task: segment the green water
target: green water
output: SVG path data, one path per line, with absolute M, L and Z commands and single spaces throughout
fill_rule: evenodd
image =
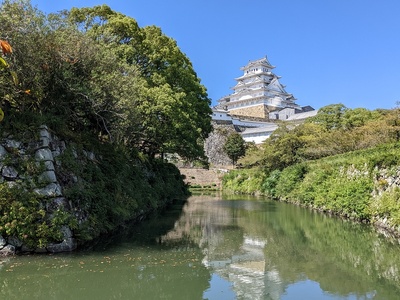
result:
M 0 261 L 0 299 L 100 299 L 303 299 L 400 299 L 400 247 L 398 242 L 384 237 L 367 226 L 333 218 L 291 205 L 257 198 L 241 197 L 230 199 L 214 196 L 192 196 L 185 205 L 176 204 L 166 212 L 152 218 L 140 225 L 134 225 L 112 240 L 103 241 L 93 249 L 70 254 L 34 256 L 20 256 Z

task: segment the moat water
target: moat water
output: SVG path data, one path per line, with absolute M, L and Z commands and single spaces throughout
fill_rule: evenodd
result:
M 0 260 L 0 299 L 55 299 L 59 300 L 70 299 L 237 299 L 400 299 L 400 246 L 397 240 L 385 237 L 368 226 L 338 219 L 292 205 L 265 199 L 239 196 L 201 195 L 193 196 L 185 203 L 176 203 L 166 211 L 126 230 L 117 237 L 99 244 L 93 249 L 69 254 L 22 256 Z

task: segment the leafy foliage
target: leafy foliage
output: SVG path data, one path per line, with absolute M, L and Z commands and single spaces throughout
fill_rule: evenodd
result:
M 12 52 L 12 48 L 10 44 L 6 41 L 4 40 L 0 40 L 0 48 L 2 51 L 2 56 L 0 56 L 0 85 L 2 86 L 6 83 L 4 82 L 7 77 L 4 73 L 9 73 L 8 79 L 12 78 L 15 84 L 17 80 L 15 73 L 16 72 L 9 71 L 9 65 L 6 60 L 5 57 L 7 54 L 11 54 Z M 2 108 L 0 106 L 0 123 L 4 118 L 4 112 Z
M 60 230 L 60 226 L 67 223 L 63 212 L 59 211 L 50 220 L 42 206 L 42 202 L 38 195 L 33 193 L 29 193 L 19 188 L 9 187 L 5 182 L 0 185 L 0 234 L 5 236 L 16 237 L 26 245 L 33 248 L 39 247 L 43 247 L 50 242 L 60 241 L 62 237 Z M 64 219 L 60 222 L 60 218 Z
M 245 194 L 260 194 L 260 187 L 265 177 L 264 173 L 260 169 L 255 169 L 243 170 L 240 169 L 236 170 L 232 170 L 227 174 L 223 178 L 223 184 L 224 190 L 229 191 L 234 193 Z
M 316 116 L 312 118 L 312 122 L 320 125 L 327 130 L 341 129 L 342 125 L 342 121 L 343 115 L 349 110 L 342 104 L 333 104 L 321 108 Z
M 279 179 L 276 183 L 275 190 L 276 188 L 275 195 L 286 199 L 292 192 L 298 188 L 297 186 L 299 182 L 301 182 L 307 172 L 307 166 L 303 164 L 298 164 L 289 167 L 283 170 L 280 174 Z
M 372 147 L 386 143 L 390 143 L 398 140 L 399 134 L 398 109 L 370 111 L 362 108 L 349 109 L 340 104 L 336 104 L 321 108 L 316 116 L 308 119 L 305 123 L 296 126 L 289 123 L 284 123 L 280 124 L 277 130 L 264 143 L 259 149 L 251 154 L 252 158 L 245 157 L 240 161 L 245 166 L 257 165 L 263 166 L 267 173 L 276 169 L 281 170 L 286 167 L 309 160 L 317 159 L 329 156 Z
M 233 165 L 235 165 L 238 159 L 245 154 L 246 150 L 246 145 L 244 140 L 240 134 L 235 132 L 235 133 L 230 134 L 227 138 L 223 148 L 225 152 L 232 161 Z
M 210 102 L 205 89 L 200 83 L 190 61 L 180 50 L 174 40 L 163 34 L 160 28 L 153 26 L 139 28 L 135 20 L 119 13 L 112 12 L 108 7 L 103 5 L 91 8 L 73 9 L 68 17 L 73 21 L 90 36 L 107 44 L 118 57 L 128 65 L 137 67 L 140 77 L 138 81 L 135 98 L 125 102 L 130 111 L 135 110 L 137 118 L 130 118 L 125 119 L 125 126 L 130 130 L 124 130 L 124 138 L 133 146 L 152 157 L 160 153 L 177 153 L 183 157 L 193 159 L 203 156 L 202 142 L 211 130 L 211 111 L 209 106 Z M 136 119 L 140 119 L 139 124 Z
M 397 187 L 394 188 L 383 193 L 381 197 L 377 200 L 373 202 L 370 208 L 370 212 L 374 217 L 375 219 L 380 220 L 385 219 L 389 219 L 389 224 L 393 226 L 400 226 L 400 201 L 399 203 L 400 195 L 400 189 Z

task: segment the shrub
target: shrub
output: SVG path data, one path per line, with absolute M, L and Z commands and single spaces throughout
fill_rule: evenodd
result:
M 264 180 L 265 175 L 261 170 L 257 169 L 244 169 L 242 170 L 233 170 L 224 176 L 222 184 L 224 189 L 234 193 L 245 194 L 256 194 L 261 193 L 262 189 L 262 184 Z
M 264 181 L 262 185 L 262 190 L 263 194 L 268 195 L 272 197 L 275 197 L 276 195 L 276 186 L 280 178 L 281 172 L 280 170 L 273 170 L 269 175 Z
M 16 187 L 11 187 L 6 183 L 2 183 L 0 186 L 0 232 L 3 236 L 16 237 L 26 245 L 31 248 L 43 247 L 50 242 L 56 242 L 62 240 L 62 235 L 60 229 L 61 225 L 60 219 L 63 214 L 61 211 L 53 218 L 49 218 L 42 204 L 42 200 L 37 194 L 27 192 L 20 188 Z M 65 221 L 69 220 L 69 215 L 65 215 Z
M 370 208 L 370 214 L 376 219 L 382 219 L 386 218 L 391 226 L 400 226 L 400 188 L 396 186 L 396 188 L 389 190 L 385 192 L 377 199 L 373 202 Z
M 307 172 L 306 164 L 296 164 L 298 165 L 293 165 L 283 170 L 280 175 L 279 180 L 276 186 L 276 195 L 282 199 L 286 199 L 290 193 L 294 190 L 304 177 Z

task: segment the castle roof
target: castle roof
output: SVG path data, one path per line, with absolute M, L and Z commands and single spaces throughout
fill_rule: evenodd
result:
M 297 113 L 290 116 L 285 120 L 288 121 L 293 121 L 306 119 L 310 117 L 315 116 L 317 114 L 318 110 L 312 110 L 310 111 L 303 112 L 301 113 Z
M 276 124 L 269 124 L 269 125 L 253 128 L 246 128 L 242 133 L 242 135 L 250 134 L 263 133 L 269 133 L 275 131 L 278 127 L 278 125 Z
M 275 66 L 272 66 L 268 60 L 267 56 L 264 56 L 266 57 L 257 60 L 251 61 L 245 66 L 244 66 L 239 69 L 244 70 L 252 67 L 261 66 L 259 65 L 267 67 L 271 69 L 275 68 Z

